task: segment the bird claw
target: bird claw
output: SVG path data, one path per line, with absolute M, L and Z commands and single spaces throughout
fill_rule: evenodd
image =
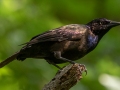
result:
M 87 70 L 85 65 L 83 64 L 79 64 L 80 68 L 80 71 L 82 74 L 83 70 L 86 74 L 87 76 Z

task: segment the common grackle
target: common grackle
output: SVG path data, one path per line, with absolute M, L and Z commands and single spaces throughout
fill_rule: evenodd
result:
M 92 21 L 84 25 L 78 24 L 72 24 L 63 26 L 46 32 L 38 35 L 34 37 L 28 42 L 23 44 L 24 45 L 21 50 L 16 53 L 2 62 L 0 64 L 0 68 L 1 68 L 15 59 L 23 61 L 24 60 L 27 58 L 35 58 L 44 59 L 49 63 L 54 65 L 59 68 L 60 67 L 55 64 L 65 63 L 63 62 L 69 62 L 73 64 L 75 63 L 74 60 L 77 60 L 81 58 L 87 54 L 95 48 L 103 36 L 113 27 L 120 25 L 120 22 L 117 22 L 105 19 L 106 18 L 101 18 L 93 20 Z

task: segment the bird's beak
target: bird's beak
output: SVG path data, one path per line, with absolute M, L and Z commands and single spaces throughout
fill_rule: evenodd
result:
M 120 25 L 120 22 L 112 21 L 110 23 L 111 26 L 116 26 Z

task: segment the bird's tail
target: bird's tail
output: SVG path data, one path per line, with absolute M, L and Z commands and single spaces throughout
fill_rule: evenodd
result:
M 9 57 L 5 60 L 1 62 L 0 63 L 0 68 L 4 67 L 6 65 L 14 60 L 15 60 L 19 53 L 18 51 L 17 53 L 16 53 L 13 55 Z

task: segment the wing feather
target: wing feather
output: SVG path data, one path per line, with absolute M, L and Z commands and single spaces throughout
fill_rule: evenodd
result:
M 80 40 L 82 35 L 83 31 L 85 31 L 85 29 L 83 29 L 80 27 L 84 25 L 72 24 L 71 25 L 67 25 L 53 30 L 48 31 L 42 34 L 40 34 L 32 38 L 29 42 L 28 42 L 24 44 L 30 45 L 42 42 L 53 41 L 58 41 L 58 42 L 66 40 L 70 40 L 71 41 L 76 40 Z

